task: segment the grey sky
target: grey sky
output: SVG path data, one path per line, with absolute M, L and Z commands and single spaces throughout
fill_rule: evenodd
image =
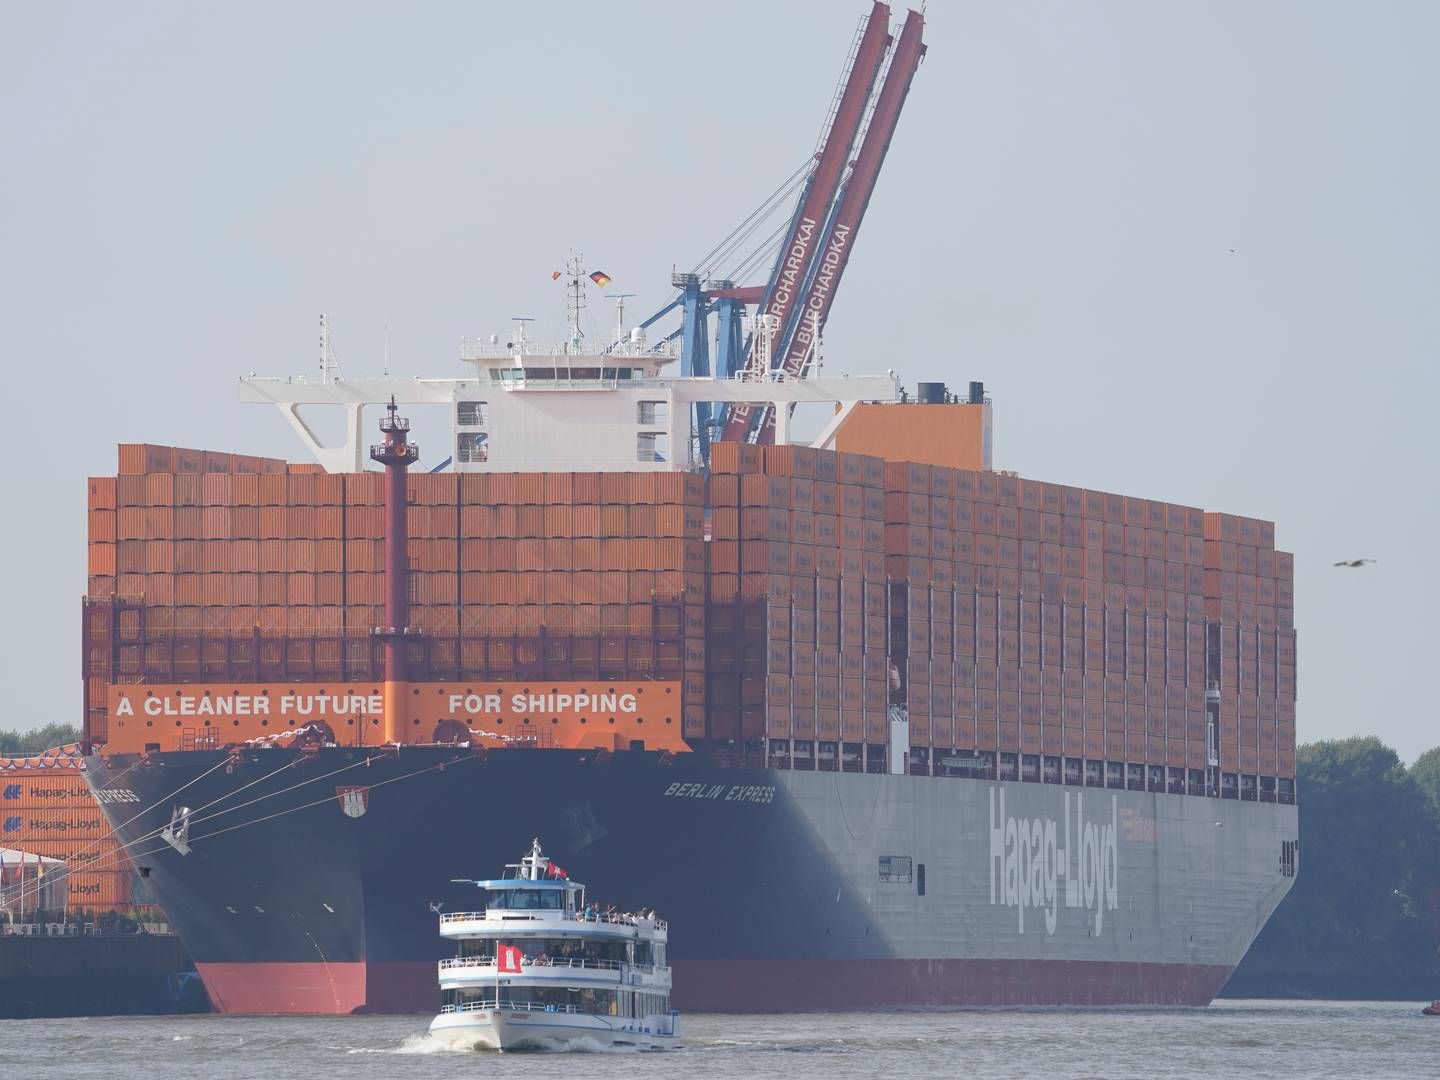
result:
M 78 599 L 84 590 L 84 476 L 114 472 L 117 441 L 145 441 L 298 457 L 298 446 L 274 414 L 234 400 L 237 374 L 310 370 L 318 312 L 329 312 L 347 373 L 378 373 L 387 324 L 393 372 L 452 373 L 458 337 L 504 330 L 511 314 L 539 315 L 543 335 L 558 327 L 562 299 L 548 277 L 574 245 L 648 311 L 666 299 L 672 263 L 688 268 L 809 153 L 864 0 L 820 3 L 306 4 L 0 3 L 0 7 L 0 310 L 9 392 L 0 674 L 11 699 L 0 727 L 79 720 Z M 831 369 L 901 371 L 907 380 L 984 378 L 996 398 L 997 464 L 1023 475 L 1271 518 L 1296 560 L 1301 738 L 1377 732 L 1409 758 L 1440 741 L 1432 683 L 1440 605 L 1435 484 L 1440 308 L 1435 120 L 1440 6 L 1426 3 L 940 3 L 927 12 L 929 55 L 916 80 L 826 334 Z M 1333 570 L 1336 558 L 1377 557 L 1365 570 Z

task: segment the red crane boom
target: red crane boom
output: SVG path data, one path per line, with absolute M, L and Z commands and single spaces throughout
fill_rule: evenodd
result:
M 819 264 L 796 316 L 799 320 L 780 367 L 790 376 L 802 376 L 812 350 L 815 328 L 823 328 L 894 133 L 903 105 L 926 49 L 922 39 L 924 24 L 923 14 L 913 10 L 908 13 L 891 58 L 890 68 L 878 97 L 855 164 L 841 194 L 840 203 L 819 256 Z M 758 423 L 755 442 L 772 443 L 774 438 L 774 410 L 766 405 Z
M 794 315 L 796 296 L 805 281 L 818 246 L 816 242 L 834 202 L 851 149 L 865 115 L 877 77 L 891 41 L 888 31 L 890 9 L 886 3 L 874 2 L 814 169 L 766 291 L 764 314 L 775 317 L 777 325 L 765 350 L 752 346 L 752 356 L 770 355 L 775 343 L 781 341 Z M 751 407 L 742 405 L 731 409 L 721 438 L 733 441 L 745 441 L 754 417 Z

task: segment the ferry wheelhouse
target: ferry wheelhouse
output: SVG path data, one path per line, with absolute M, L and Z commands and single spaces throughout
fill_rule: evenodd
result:
M 680 1015 L 670 1008 L 671 974 L 667 957 L 668 925 L 651 911 L 621 913 L 587 902 L 585 889 L 545 856 L 537 839 L 519 863 L 507 865 L 505 877 L 472 882 L 486 893 L 484 911 L 441 914 L 440 934 L 458 944 L 457 955 L 439 962 L 443 1007 L 430 1026 L 431 1035 L 446 1042 L 498 1049 L 548 1049 L 591 1040 L 603 1046 L 665 1047 L 677 1045 Z

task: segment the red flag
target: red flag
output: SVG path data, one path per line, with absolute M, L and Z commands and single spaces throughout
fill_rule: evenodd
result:
M 552 281 L 558 279 L 561 275 L 561 271 L 557 270 L 552 272 L 551 277 Z
M 502 944 L 497 947 L 498 972 L 502 974 L 517 974 L 521 973 L 522 955 L 520 948 L 516 946 Z
M 550 866 L 550 870 L 553 876 L 559 878 L 568 880 L 569 874 L 557 864 L 551 862 Z

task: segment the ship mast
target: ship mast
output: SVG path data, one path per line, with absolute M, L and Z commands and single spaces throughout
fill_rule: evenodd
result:
M 583 253 L 576 252 L 571 255 L 566 264 L 566 272 L 568 276 L 567 299 L 567 319 L 569 334 L 565 349 L 566 354 L 578 355 L 583 352 L 584 335 L 581 325 L 581 316 L 586 306 L 585 272 L 583 268 Z
M 407 525 L 407 468 L 418 460 L 419 446 L 409 440 L 409 420 L 399 416 L 393 395 L 379 426 L 385 441 L 370 448 L 370 458 L 385 467 L 385 625 L 381 632 L 384 644 L 384 739 L 387 744 L 407 742 L 403 716 L 407 675 L 403 640 L 409 631 L 409 571 Z

